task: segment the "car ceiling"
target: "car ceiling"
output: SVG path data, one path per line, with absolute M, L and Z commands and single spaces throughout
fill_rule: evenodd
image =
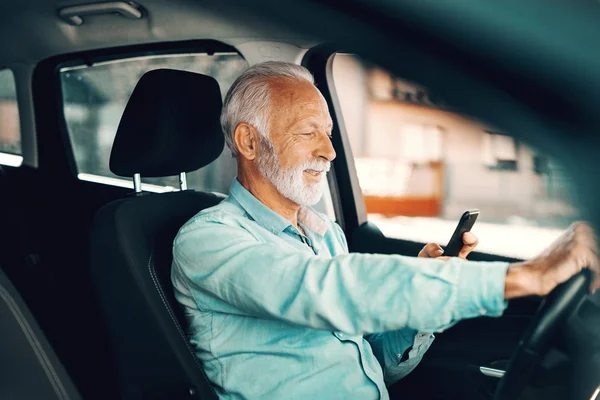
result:
M 232 21 L 222 14 L 218 15 L 202 7 L 203 2 L 190 0 L 143 0 L 136 2 L 144 8 L 144 17 L 139 20 L 130 20 L 117 15 L 104 15 L 84 17 L 84 24 L 80 26 L 69 25 L 58 17 L 58 10 L 66 6 L 103 2 L 99 1 L 5 0 L 0 2 L 0 64 L 34 64 L 44 59 L 55 55 L 95 49 L 149 43 L 197 39 L 215 39 L 234 46 L 239 46 L 244 43 L 266 41 L 287 43 L 303 48 L 314 45 L 315 40 L 292 32 L 280 26 L 276 27 L 263 20 Z

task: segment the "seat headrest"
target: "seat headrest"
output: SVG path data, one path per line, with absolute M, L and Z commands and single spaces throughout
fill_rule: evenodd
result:
M 157 69 L 145 73 L 138 82 L 128 102 L 120 121 L 110 156 L 110 170 L 117 175 L 130 177 L 137 173 L 147 177 L 157 177 L 177 175 L 182 172 L 191 172 L 209 164 L 220 155 L 224 147 L 224 139 L 220 125 L 220 117 L 222 101 L 219 85 L 213 77 L 185 71 L 165 69 Z

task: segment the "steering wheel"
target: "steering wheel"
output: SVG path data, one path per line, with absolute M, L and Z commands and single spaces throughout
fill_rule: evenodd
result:
M 550 346 L 550 341 L 558 329 L 569 316 L 587 293 L 593 275 L 589 269 L 585 269 L 567 281 L 558 286 L 544 299 L 520 341 L 508 364 L 507 370 L 500 382 L 495 393 L 494 400 L 512 400 L 517 399 L 533 376 Z

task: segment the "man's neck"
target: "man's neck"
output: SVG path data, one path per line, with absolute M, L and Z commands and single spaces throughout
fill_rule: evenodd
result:
M 256 198 L 262 203 L 269 208 L 286 219 L 293 225 L 297 227 L 299 205 L 281 195 L 271 182 L 258 173 L 252 174 L 245 173 L 239 168 L 237 180 Z

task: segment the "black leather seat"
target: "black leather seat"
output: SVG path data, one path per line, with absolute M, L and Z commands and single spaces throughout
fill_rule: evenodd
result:
M 81 398 L 77 390 L 21 297 L 2 270 L 0 270 L 0 330 L 2 334 L 0 338 L 0 399 L 19 399 L 75 400 Z
M 92 277 L 111 338 L 122 397 L 129 399 L 163 398 L 168 399 L 188 398 L 217 399 L 216 395 L 192 349 L 185 332 L 185 320 L 173 294 L 170 277 L 173 240 L 179 228 L 196 213 L 221 201 L 224 196 L 185 190 L 160 194 L 138 194 L 108 204 L 98 211 L 93 223 L 91 241 L 91 259 Z M 223 150 L 224 142 L 219 123 L 221 96 L 218 84 L 213 78 L 198 74 L 172 70 L 156 70 L 147 73 L 140 79 L 128 103 L 121 120 L 111 154 L 110 167 L 115 174 L 131 177 L 135 174 L 148 177 L 167 176 L 193 171 L 211 163 Z

